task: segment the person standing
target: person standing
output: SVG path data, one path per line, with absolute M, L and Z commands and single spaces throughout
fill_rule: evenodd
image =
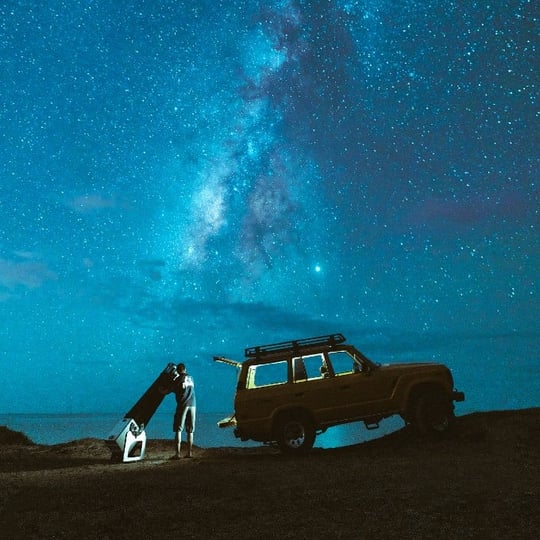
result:
M 169 393 L 174 392 L 177 404 L 173 422 L 173 431 L 175 434 L 175 454 L 172 459 L 180 459 L 181 455 L 182 431 L 186 430 L 186 458 L 193 458 L 193 435 L 195 430 L 196 416 L 196 401 L 194 380 L 191 375 L 187 374 L 185 363 L 178 363 L 176 369 L 178 375 L 172 382 L 170 388 L 164 392 Z

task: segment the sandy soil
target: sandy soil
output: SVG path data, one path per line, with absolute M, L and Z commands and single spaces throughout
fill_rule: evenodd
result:
M 272 448 L 195 448 L 195 458 L 171 462 L 172 441 L 150 440 L 144 461 L 124 464 L 112 463 L 104 440 L 86 439 L 53 446 L 34 445 L 22 435 L 0 427 L 0 534 L 2 538 L 94 538 L 98 539 L 139 538 L 374 538 L 537 539 L 540 526 L 540 408 L 522 410 L 471 414 L 458 418 L 453 433 L 441 440 L 422 439 L 405 429 L 375 441 L 333 450 L 316 449 L 303 458 L 284 456 Z

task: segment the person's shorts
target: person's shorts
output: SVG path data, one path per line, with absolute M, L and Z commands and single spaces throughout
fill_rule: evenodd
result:
M 192 433 L 195 431 L 196 413 L 196 407 L 192 406 L 188 406 L 176 411 L 174 417 L 173 428 L 173 432 L 184 431 L 184 428 L 187 433 Z

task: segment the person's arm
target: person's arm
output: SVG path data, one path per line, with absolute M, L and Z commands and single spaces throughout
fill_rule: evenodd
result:
M 166 395 L 172 392 L 172 389 L 164 386 L 160 386 L 158 389 L 158 390 L 161 394 Z

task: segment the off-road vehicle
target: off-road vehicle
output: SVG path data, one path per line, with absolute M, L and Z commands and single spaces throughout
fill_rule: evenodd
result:
M 369 430 L 378 428 L 380 420 L 397 414 L 421 434 L 438 434 L 448 430 L 454 417 L 454 401 L 464 401 L 464 394 L 455 390 L 452 374 L 446 366 L 436 363 L 408 363 L 381 365 L 370 360 L 352 345 L 345 343 L 345 337 L 340 333 L 247 348 L 244 362 L 239 362 L 215 355 L 214 360 L 237 366 L 239 372 L 234 403 L 234 414 L 218 423 L 220 427 L 235 426 L 234 435 L 244 441 L 251 440 L 267 443 L 277 443 L 283 452 L 294 453 L 305 452 L 313 446 L 316 435 L 333 426 L 361 420 Z

